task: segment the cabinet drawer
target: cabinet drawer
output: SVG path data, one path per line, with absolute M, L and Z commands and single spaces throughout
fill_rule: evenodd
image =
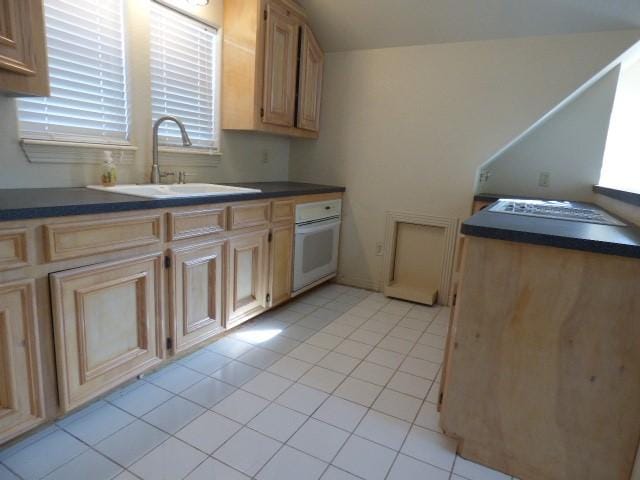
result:
M 219 232 L 225 230 L 225 208 L 211 208 L 177 212 L 168 212 L 168 241 L 200 236 Z
M 14 229 L 10 230 L 0 230 L 0 271 L 18 268 L 29 264 L 27 240 L 27 233 L 26 229 Z
M 295 202 L 292 200 L 283 200 L 279 201 L 272 201 L 272 222 L 289 221 L 293 221 L 295 214 Z
M 241 204 L 230 207 L 230 229 L 233 230 L 249 227 L 267 225 L 269 222 L 270 205 L 268 201 L 263 203 Z
M 158 243 L 160 239 L 160 215 L 148 215 L 125 218 L 90 222 L 77 222 L 61 224 L 44 225 L 46 259 L 49 261 L 53 261 L 84 256 L 131 248 Z

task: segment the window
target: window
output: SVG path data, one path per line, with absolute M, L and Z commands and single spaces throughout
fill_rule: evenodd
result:
M 151 15 L 151 70 L 152 114 L 153 120 L 165 115 L 175 116 L 183 122 L 194 146 L 207 149 L 218 149 L 216 74 L 218 70 L 218 42 L 216 29 L 174 11 L 167 7 L 152 2 Z M 174 122 L 166 122 L 160 127 L 159 138 L 162 143 L 173 145 L 182 145 L 180 133 Z
M 128 136 L 128 115 L 123 28 L 123 0 L 45 0 L 45 18 L 51 92 L 51 97 L 22 99 L 17 103 L 21 137 L 55 140 L 63 140 L 94 143 L 126 143 Z
M 622 67 L 619 78 L 610 121 L 599 185 L 619 190 L 640 193 L 640 132 L 638 128 L 640 117 L 640 60 Z

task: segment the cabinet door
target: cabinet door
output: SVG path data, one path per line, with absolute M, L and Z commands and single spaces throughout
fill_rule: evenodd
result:
M 268 231 L 260 231 L 229 239 L 228 245 L 228 282 L 229 289 L 227 298 L 227 327 L 232 327 L 264 311 L 266 307 L 267 261 Z
M 300 24 L 298 18 L 286 9 L 274 3 L 268 3 L 267 8 L 264 70 L 264 91 L 262 120 L 267 123 L 284 126 L 293 126 L 295 113 L 295 99 L 299 26 Z
M 42 0 L 0 0 L 0 90 L 19 93 L 45 95 L 49 94 Z
M 270 306 L 275 306 L 285 301 L 290 298 L 292 286 L 292 272 L 293 250 L 294 228 L 292 223 L 273 227 L 271 235 L 270 248 L 270 271 L 269 280 Z
M 310 28 L 306 24 L 302 28 L 300 71 L 299 75 L 298 98 L 298 104 L 297 127 L 303 129 L 319 132 L 320 124 L 320 110 L 324 55 Z
M 163 327 L 161 307 L 161 263 L 162 257 L 160 253 L 114 262 L 106 263 L 50 274 L 60 402 L 63 411 L 67 411 L 88 401 L 160 362 L 163 352 Z
M 0 444 L 30 429 L 44 421 L 44 412 L 37 325 L 36 320 L 34 296 L 34 284 L 31 280 L 0 285 Z
M 180 352 L 217 334 L 222 330 L 223 268 L 223 242 L 215 242 L 179 249 L 172 250 L 172 268 L 170 279 L 169 302 L 171 306 L 170 321 L 174 352 Z

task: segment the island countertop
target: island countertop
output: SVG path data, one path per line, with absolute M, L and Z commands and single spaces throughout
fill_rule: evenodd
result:
M 0 221 L 4 221 L 101 213 L 108 213 L 159 208 L 221 203 L 262 199 L 327 193 L 344 192 L 344 187 L 284 181 L 286 182 L 268 182 L 226 183 L 230 185 L 258 189 L 262 192 L 161 199 L 153 199 L 89 189 L 84 187 L 70 188 L 0 189 Z
M 621 256 L 640 258 L 640 229 L 623 219 L 627 226 L 614 226 L 566 220 L 508 214 L 489 211 L 487 208 L 476 213 L 462 224 L 461 232 L 466 235 L 510 241 L 535 244 Z M 601 207 L 591 204 L 579 202 L 571 202 L 578 207 Z

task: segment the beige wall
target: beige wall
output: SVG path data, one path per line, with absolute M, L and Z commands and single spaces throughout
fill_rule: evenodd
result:
M 399 210 L 427 214 L 464 218 L 469 212 L 478 167 L 527 129 L 596 74 L 639 38 L 638 31 L 626 31 L 396 48 L 327 54 L 323 96 L 322 131 L 318 142 L 291 141 L 290 177 L 294 180 L 342 184 L 347 186 L 339 278 L 346 282 L 375 288 L 379 286 L 382 256 L 376 256 L 376 243 L 383 241 L 385 210 Z
M 604 195 L 596 194 L 594 197 L 594 202 L 607 210 L 640 227 L 640 207 L 614 199 Z
M 193 175 L 188 181 L 226 182 L 260 180 L 286 180 L 288 176 L 289 142 L 287 138 L 255 133 L 223 133 L 221 139 L 222 157 L 208 157 L 189 155 L 161 154 L 161 167 L 165 170 L 185 170 Z M 129 42 L 128 57 L 131 79 L 132 143 L 138 147 L 133 164 L 119 166 L 118 170 L 120 183 L 144 182 L 148 180 L 151 161 L 151 136 L 150 89 L 148 43 L 148 21 L 150 0 L 128 0 L 127 33 Z M 99 182 L 100 165 L 84 164 L 54 164 L 30 163 L 20 147 L 14 99 L 0 96 L 0 188 L 81 186 Z M 222 23 L 222 0 L 214 0 L 206 7 L 187 6 L 182 0 L 172 0 L 165 2 L 182 6 L 190 12 L 217 26 Z
M 478 192 L 561 199 L 592 201 L 594 197 L 592 186 L 598 183 L 620 68 L 615 68 L 569 103 L 556 112 L 524 137 L 481 169 L 490 174 L 488 181 L 479 184 Z M 548 187 L 538 186 L 540 172 L 549 172 L 550 182 Z

